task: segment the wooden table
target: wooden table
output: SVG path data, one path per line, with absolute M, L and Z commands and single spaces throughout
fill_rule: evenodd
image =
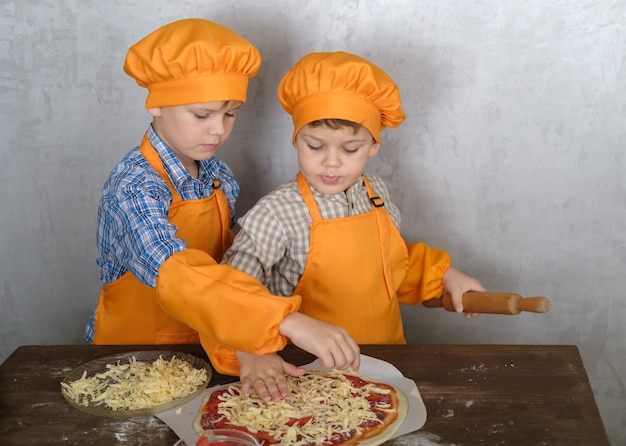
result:
M 577 347 L 572 346 L 438 345 L 362 346 L 362 353 L 394 364 L 403 374 L 416 382 L 428 413 L 427 423 L 419 431 L 388 441 L 389 445 L 568 445 L 610 445 Z M 83 413 L 70 406 L 61 395 L 59 383 L 69 371 L 83 363 L 99 357 L 126 351 L 157 349 L 177 350 L 207 359 L 200 346 L 113 346 L 66 345 L 62 346 L 21 346 L 0 367 L 0 444 L 5 446 L 57 444 L 70 445 L 130 445 L 171 446 L 178 438 L 159 418 L 149 416 L 129 419 L 102 418 Z M 289 345 L 282 354 L 286 360 L 299 364 L 309 363 L 313 357 Z M 214 374 L 211 385 L 234 381 L 233 377 Z

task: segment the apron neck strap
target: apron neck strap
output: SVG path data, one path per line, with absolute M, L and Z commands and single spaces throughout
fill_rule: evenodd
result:
M 307 206 L 313 220 L 313 221 L 317 221 L 322 220 L 321 214 L 319 210 L 311 189 L 303 175 L 302 172 L 298 172 L 296 181 L 299 189 Z
M 174 186 L 169 176 L 165 171 L 163 163 L 156 150 L 151 143 L 148 136 L 148 132 L 146 132 L 143 137 L 140 147 L 140 151 L 141 153 L 150 165 L 162 178 L 168 186 L 173 196 L 173 202 L 182 201 L 182 198 Z
M 321 214 L 318 207 L 310 187 L 300 170 L 297 175 L 296 181 L 299 189 L 308 208 L 314 222 L 315 221 L 322 220 Z M 364 175 L 363 180 L 368 193 L 369 200 L 374 208 L 379 208 L 384 207 L 384 200 L 376 194 L 370 183 Z

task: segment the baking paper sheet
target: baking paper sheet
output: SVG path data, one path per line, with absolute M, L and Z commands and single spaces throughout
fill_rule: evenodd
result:
M 361 364 L 359 372 L 361 376 L 392 385 L 405 395 L 408 401 L 408 412 L 406 418 L 393 438 L 418 430 L 425 424 L 427 415 L 424 404 L 414 381 L 404 377 L 400 371 L 388 362 L 361 354 Z M 193 424 L 199 412 L 205 396 L 217 389 L 225 386 L 221 385 L 208 388 L 193 399 L 178 407 L 157 414 L 155 415 L 165 423 L 181 438 L 194 432 Z M 329 370 L 321 366 L 315 361 L 302 367 L 313 370 Z

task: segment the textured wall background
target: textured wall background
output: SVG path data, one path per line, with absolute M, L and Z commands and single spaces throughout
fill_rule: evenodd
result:
M 455 314 L 423 308 L 404 308 L 410 343 L 465 343 L 578 344 L 613 444 L 626 443 L 626 345 L 624 276 L 626 263 L 626 187 L 624 171 L 626 96 L 626 1 L 591 2 L 586 0 L 501 2 L 496 0 L 461 2 L 447 0 L 345 1 L 242 0 L 235 2 L 184 0 L 176 1 L 0 0 L 0 140 L 0 361 L 19 345 L 33 343 L 80 343 L 84 323 L 95 304 L 99 288 L 95 246 L 96 212 L 101 187 L 112 166 L 139 141 L 150 120 L 142 105 L 146 95 L 121 69 L 127 48 L 150 31 L 171 20 L 193 16 L 211 18 L 241 33 L 259 47 L 265 59 L 260 75 L 252 81 L 249 102 L 241 114 L 233 137 L 220 154 L 240 177 L 243 193 L 238 210 L 245 211 L 263 194 L 295 174 L 295 157 L 289 143 L 291 125 L 274 96 L 282 73 L 308 51 L 348 50 L 369 57 L 391 73 L 400 86 L 408 119 L 400 128 L 383 132 L 383 148 L 369 170 L 385 177 L 403 214 L 403 233 L 409 241 L 423 240 L 450 251 L 457 267 L 481 279 L 490 290 L 551 297 L 554 309 L 546 315 L 482 316 L 469 322 Z

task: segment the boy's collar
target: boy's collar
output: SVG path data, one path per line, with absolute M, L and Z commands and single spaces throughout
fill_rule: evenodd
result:
M 364 187 L 364 175 L 361 175 L 357 181 L 342 192 L 335 194 L 325 194 L 316 189 L 316 188 L 307 181 L 307 185 L 308 184 L 313 194 L 327 199 L 337 198 L 344 199 L 349 195 L 347 194 L 352 194 L 359 191 L 355 190 Z
M 148 136 L 152 145 L 161 159 L 165 170 L 174 184 L 178 187 L 188 180 L 193 178 L 189 172 L 167 144 L 157 133 L 151 124 L 148 130 Z

